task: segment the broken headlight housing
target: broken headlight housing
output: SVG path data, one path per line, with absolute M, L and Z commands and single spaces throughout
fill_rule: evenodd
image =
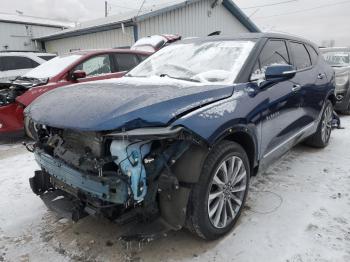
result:
M 38 133 L 39 125 L 33 121 L 30 117 L 26 116 L 24 118 L 24 128 L 25 134 L 29 137 L 34 140 L 38 140 Z
M 145 163 L 149 163 L 150 160 L 145 158 L 150 152 L 154 141 L 167 140 L 181 136 L 183 128 L 181 127 L 154 127 L 152 128 L 143 128 L 120 132 L 118 131 L 106 135 L 106 137 L 112 139 L 110 146 L 110 152 L 113 158 L 115 158 L 114 162 L 119 166 L 121 173 L 129 178 L 130 184 L 130 188 L 132 192 L 133 198 L 136 201 L 142 201 L 147 193 L 147 177 Z M 164 160 L 160 160 L 162 164 L 166 163 L 167 156 L 164 156 Z

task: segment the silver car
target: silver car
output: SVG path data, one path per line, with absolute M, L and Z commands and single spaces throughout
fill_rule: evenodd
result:
M 337 102 L 335 106 L 335 110 L 341 113 L 345 114 L 350 115 L 350 83 L 349 79 L 350 71 L 350 47 L 333 47 L 331 48 L 322 48 L 320 49 L 323 54 L 324 59 L 326 60 L 328 64 L 332 66 L 335 71 L 335 76 L 336 88 L 335 92 L 336 94 Z

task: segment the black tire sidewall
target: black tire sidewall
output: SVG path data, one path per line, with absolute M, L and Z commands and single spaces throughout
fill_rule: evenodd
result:
M 224 235 L 230 231 L 236 223 L 241 213 L 243 207 L 246 200 L 249 187 L 250 170 L 248 158 L 243 148 L 237 143 L 229 141 L 222 141 L 210 152 L 203 166 L 199 182 L 194 188 L 191 200 L 193 201 L 192 206 L 196 230 L 199 235 L 210 240 L 216 239 Z M 243 201 L 239 211 L 231 223 L 223 228 L 215 228 L 210 221 L 208 213 L 208 209 L 207 205 L 210 187 L 213 177 L 218 167 L 224 160 L 226 158 L 231 155 L 239 157 L 242 160 L 247 172 L 247 182 L 246 189 Z

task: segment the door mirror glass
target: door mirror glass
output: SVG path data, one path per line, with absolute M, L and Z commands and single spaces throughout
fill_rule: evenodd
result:
M 72 80 L 77 80 L 82 78 L 86 78 L 86 72 L 82 70 L 77 70 L 73 72 L 72 75 Z
M 271 65 L 266 68 L 265 75 L 265 80 L 268 81 L 280 81 L 284 80 L 289 79 L 295 76 L 296 72 L 293 67 L 292 65 Z

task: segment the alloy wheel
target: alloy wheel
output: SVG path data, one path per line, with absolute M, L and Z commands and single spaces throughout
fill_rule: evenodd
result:
M 327 143 L 329 139 L 331 133 L 332 127 L 333 113 L 332 108 L 331 106 L 327 106 L 327 107 L 325 110 L 322 122 L 322 139 L 324 143 Z
M 232 222 L 238 213 L 242 205 L 247 187 L 247 173 L 242 159 L 236 156 L 230 156 L 221 162 L 214 175 L 210 187 L 208 198 L 208 213 L 210 221 L 215 228 L 224 228 Z

